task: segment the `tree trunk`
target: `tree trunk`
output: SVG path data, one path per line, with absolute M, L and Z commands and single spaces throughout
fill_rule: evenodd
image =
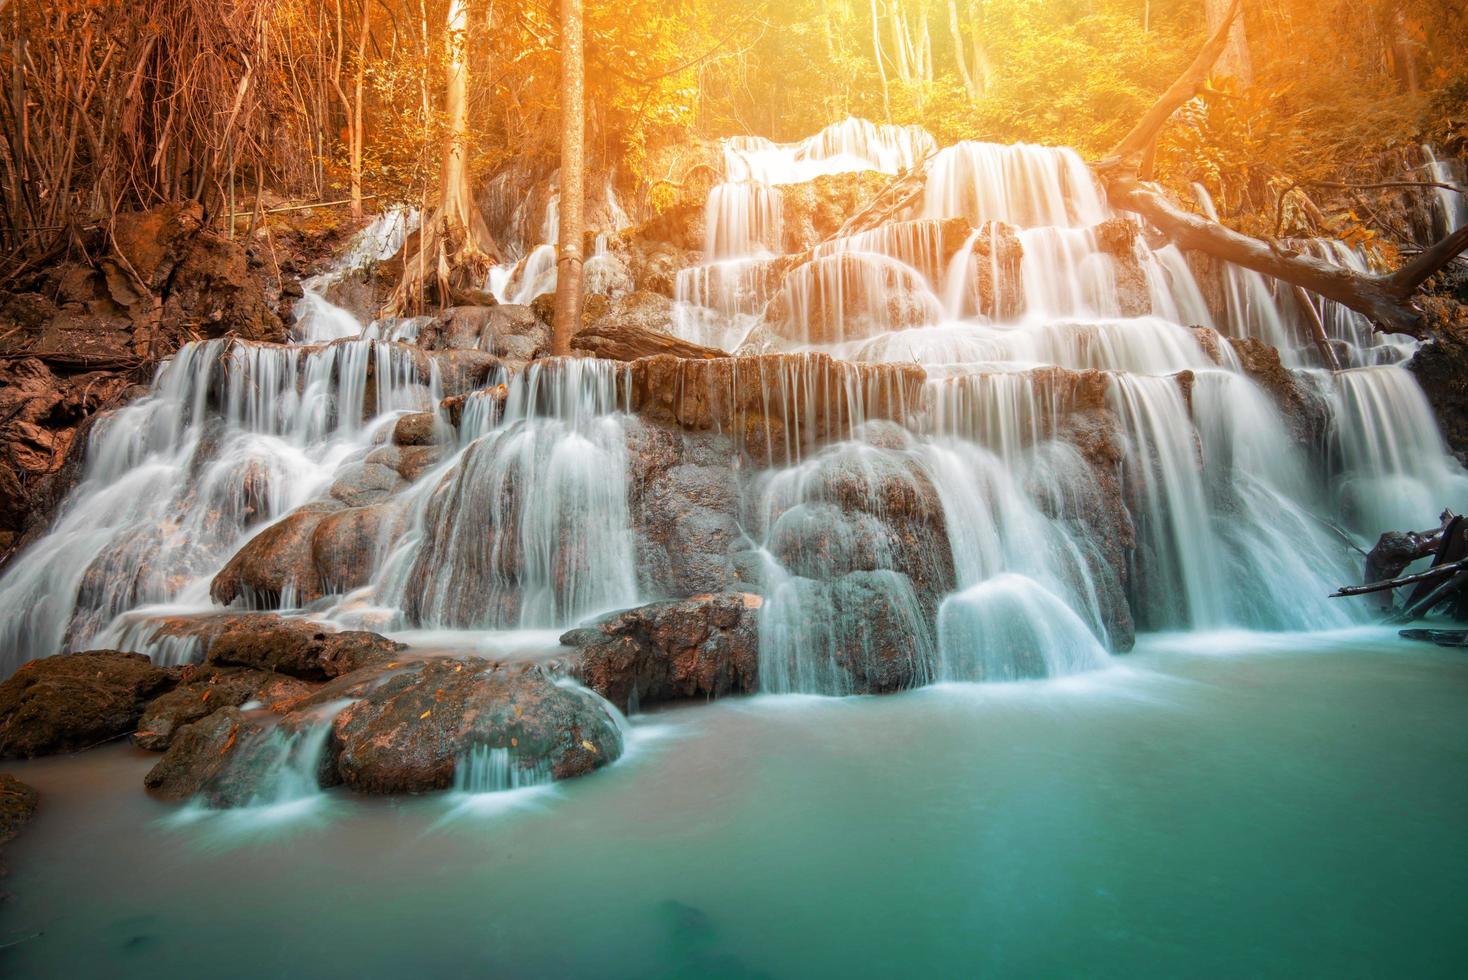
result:
M 1181 209 L 1160 190 L 1140 179 L 1142 164 L 1162 127 L 1176 110 L 1198 93 L 1229 41 L 1231 24 L 1241 8 L 1241 0 L 1232 0 L 1224 18 L 1192 62 L 1103 161 L 1093 166 L 1114 206 L 1141 215 L 1179 247 L 1197 250 L 1305 289 L 1366 315 L 1376 327 L 1391 332 L 1422 336 L 1422 316 L 1410 299 L 1420 285 L 1468 247 L 1468 225 L 1445 237 L 1395 272 L 1382 275 L 1362 274 L 1235 231 L 1219 223 Z
M 444 103 L 447 128 L 440 175 L 438 202 L 433 214 L 421 221 L 419 233 L 409 237 L 390 265 L 401 270 L 401 278 L 382 309 L 385 315 L 398 315 L 423 305 L 426 284 L 432 279 L 441 305 L 452 304 L 455 286 L 477 288 L 482 284 L 491 263 L 498 258 L 498 249 L 478 208 L 474 205 L 467 165 L 469 133 L 468 120 L 468 68 L 467 45 L 469 25 L 468 0 L 450 0 L 446 18 L 445 99 Z M 426 129 L 428 103 L 425 84 L 424 91 Z M 420 16 L 426 16 L 426 8 L 420 3 Z
M 1252 84 L 1253 79 L 1252 60 L 1247 38 L 1244 19 L 1241 15 L 1234 18 L 1229 32 L 1227 44 L 1216 63 L 1218 73 L 1226 77 L 1232 78 L 1240 89 L 1246 88 Z M 1207 25 L 1209 32 L 1216 31 L 1230 15 L 1231 0 L 1204 0 Z
M 453 228 L 462 229 L 468 226 L 469 197 L 466 166 L 468 129 L 467 106 L 467 57 L 468 7 L 467 0 L 449 0 L 447 24 L 445 99 L 445 113 L 448 129 L 442 170 L 440 207 L 446 224 Z
M 888 78 L 885 68 L 881 43 L 877 0 L 870 0 L 874 56 L 881 85 L 885 121 L 891 123 L 891 115 Z
M 970 71 L 965 51 L 965 45 L 961 32 L 956 0 L 948 0 L 949 29 L 953 42 L 956 62 L 959 74 L 971 103 L 977 102 L 980 93 L 974 76 Z
M 552 352 L 557 355 L 569 355 L 571 338 L 580 328 L 582 297 L 584 174 L 585 152 L 583 23 L 582 18 L 582 0 L 561 0 L 562 44 L 562 82 L 561 89 L 562 143 L 560 180 L 559 253 L 557 263 L 557 283 L 552 330 Z
M 352 118 L 350 130 L 350 176 L 351 214 L 353 219 L 360 221 L 363 216 L 363 200 L 362 195 L 364 127 L 363 110 L 366 52 L 370 23 L 368 0 L 362 0 L 361 19 L 357 50 L 357 62 L 354 82 Z

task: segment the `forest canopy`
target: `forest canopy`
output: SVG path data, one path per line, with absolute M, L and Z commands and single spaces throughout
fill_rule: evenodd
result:
M 459 149 L 469 183 L 512 193 L 555 173 L 559 149 L 560 25 L 557 4 L 541 0 L 158 0 L 143 7 L 126 0 L 0 0 L 0 188 L 5 204 L 0 244 L 9 261 L 53 249 L 73 229 L 105 222 L 119 211 L 185 199 L 199 200 L 210 215 L 250 213 L 287 201 L 408 202 L 435 201 L 450 145 Z M 1094 159 L 1116 141 L 1188 60 L 1227 0 L 797 0 L 733 4 L 723 0 L 592 0 L 584 5 L 588 173 L 644 197 L 655 181 L 679 179 L 669 148 L 736 133 L 795 139 L 849 115 L 926 127 L 943 143 L 965 139 L 1068 144 Z M 1247 0 L 1229 47 L 1204 92 L 1176 115 L 1157 143 L 1156 177 L 1175 187 L 1202 183 L 1226 217 L 1269 209 L 1285 187 L 1344 173 L 1379 149 L 1424 138 L 1455 152 L 1468 138 L 1468 12 L 1442 0 Z M 445 81 L 457 56 L 467 80 L 465 113 L 452 118 Z

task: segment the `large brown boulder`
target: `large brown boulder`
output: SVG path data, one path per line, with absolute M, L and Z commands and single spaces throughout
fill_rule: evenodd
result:
M 333 501 L 305 505 L 264 529 L 248 541 L 217 574 L 211 584 L 211 596 L 217 604 L 228 605 L 243 597 L 258 608 L 280 608 L 282 604 L 301 605 L 313 602 L 325 595 L 325 589 L 315 565 L 312 544 L 316 528 L 334 511 L 340 509 L 341 503 Z M 394 479 L 398 479 L 396 473 L 389 471 Z
M 192 649 L 187 659 L 220 667 L 244 667 L 284 674 L 310 681 L 321 681 L 393 661 L 406 647 L 377 634 L 363 631 L 339 631 L 319 623 L 262 612 L 170 617 L 159 621 L 150 638 L 151 645 L 191 643 Z
M 402 507 L 392 500 L 367 506 L 353 507 L 330 513 L 316 525 L 311 538 L 311 552 L 319 582 L 325 592 L 336 594 L 349 592 L 369 583 L 376 568 L 380 550 L 386 547 L 401 531 L 405 515 Z
M 632 707 L 643 704 L 689 698 L 713 698 L 758 690 L 759 646 L 758 613 L 763 601 L 758 595 L 730 592 L 655 603 L 612 614 L 591 625 L 566 632 L 560 641 L 579 650 L 570 668 L 573 674 L 612 703 Z
M 228 667 L 222 668 L 206 667 L 193 673 L 193 679 L 162 695 L 148 704 L 133 735 L 134 744 L 151 751 L 166 751 L 179 730 L 225 707 L 237 707 L 252 702 L 260 702 L 261 706 L 278 713 L 286 711 L 313 693 L 316 688 L 305 681 L 264 670 Z
M 257 747 L 268 731 L 263 724 L 244 715 L 236 706 L 225 707 L 181 728 L 162 757 L 145 776 L 144 785 L 164 799 L 180 801 L 202 794 L 211 806 L 244 805 L 255 795 L 258 774 L 250 764 L 251 758 L 260 758 Z
M 25 664 L 0 686 L 0 758 L 26 758 L 90 747 L 135 730 L 147 703 L 177 683 L 178 671 L 157 667 L 140 654 L 111 651 L 91 651 L 43 658 Z
M 480 660 L 436 660 L 391 676 L 335 717 L 332 740 L 337 772 L 347 786 L 366 793 L 417 793 L 451 787 L 459 761 L 474 750 L 507 749 L 513 767 L 558 780 L 588 773 L 615 760 L 622 751 L 622 735 L 610 711 L 594 694 L 556 684 L 538 667 L 510 668 Z
M 378 664 L 389 662 L 405 649 L 404 645 L 371 632 L 361 631 L 331 632 L 316 624 L 300 620 L 276 620 L 262 630 L 252 617 L 243 617 L 211 637 L 208 653 L 209 662 L 219 665 L 243 666 L 282 673 L 308 680 L 325 680 Z

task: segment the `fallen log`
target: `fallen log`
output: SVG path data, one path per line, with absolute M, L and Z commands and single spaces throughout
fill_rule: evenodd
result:
M 1404 586 L 1433 581 L 1468 570 L 1468 559 L 1463 559 L 1455 562 L 1439 565 L 1420 572 L 1392 579 L 1377 581 L 1357 586 L 1342 586 L 1329 597 L 1351 597 L 1391 590 Z
M 596 357 L 622 361 L 632 361 L 645 357 L 664 354 L 693 359 L 707 359 L 727 357 L 728 353 L 722 350 L 697 344 L 671 335 L 623 324 L 619 325 L 596 325 L 582 329 L 572 338 L 571 347 L 591 354 Z
M 1468 646 L 1468 630 L 1403 629 L 1399 631 L 1399 635 L 1406 639 L 1417 641 L 1430 642 L 1442 647 L 1459 647 Z
M 1231 25 L 1240 12 L 1242 0 L 1234 0 L 1224 18 L 1193 61 L 1106 158 L 1093 166 L 1113 206 L 1141 215 L 1179 247 L 1199 251 L 1302 288 L 1363 314 L 1380 330 L 1421 337 L 1425 330 L 1421 311 L 1410 299 L 1423 283 L 1468 248 L 1468 227 L 1457 229 L 1394 272 L 1378 275 L 1357 272 L 1235 231 L 1222 224 L 1178 207 L 1155 185 L 1142 179 L 1142 166 L 1160 131 L 1174 112 L 1200 92 L 1214 64 L 1226 46 Z

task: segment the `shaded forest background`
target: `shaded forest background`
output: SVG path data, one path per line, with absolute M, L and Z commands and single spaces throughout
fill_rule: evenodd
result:
M 0 0 L 0 271 L 35 264 L 74 248 L 122 211 L 193 199 L 231 234 L 255 228 L 269 211 L 301 202 L 343 201 L 334 218 L 399 202 L 430 208 L 445 198 L 444 181 L 467 181 L 484 205 L 511 205 L 554 173 L 559 157 L 560 26 L 555 3 L 523 0 Z M 685 146 L 736 133 L 794 140 L 848 115 L 927 127 L 944 144 L 963 138 L 1067 144 L 1094 158 L 1118 140 L 1185 65 L 1226 2 L 1212 0 L 624 0 L 585 5 L 588 197 L 614 184 L 630 206 L 653 212 L 686 175 Z M 1156 176 L 1176 188 L 1199 182 L 1215 196 L 1225 220 L 1258 233 L 1285 192 L 1314 180 L 1342 179 L 1389 147 L 1426 139 L 1455 154 L 1468 142 L 1468 15 L 1463 4 L 1434 0 L 1247 0 L 1242 25 L 1204 93 L 1178 113 L 1157 142 Z M 466 112 L 455 107 L 454 85 L 463 84 Z

